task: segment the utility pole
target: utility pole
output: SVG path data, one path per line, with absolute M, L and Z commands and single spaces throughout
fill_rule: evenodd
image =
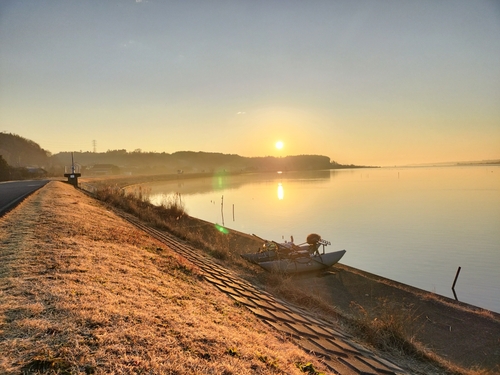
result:
M 93 153 L 96 153 L 96 140 L 94 140 L 92 141 L 93 147 Z

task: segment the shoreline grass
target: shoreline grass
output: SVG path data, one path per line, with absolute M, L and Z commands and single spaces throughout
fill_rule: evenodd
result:
M 248 237 L 247 241 L 242 241 L 241 237 L 232 233 L 224 233 L 220 226 L 190 217 L 185 211 L 180 194 L 166 195 L 160 205 L 149 204 L 149 191 L 138 185 L 130 193 L 116 186 L 107 186 L 97 189 L 94 194 L 96 198 L 139 218 L 148 224 L 160 229 L 165 230 L 181 239 L 188 241 L 192 246 L 201 248 L 215 258 L 222 260 L 230 259 L 237 264 L 245 264 L 233 250 L 237 242 L 239 246 L 244 245 L 242 252 L 255 251 L 259 244 L 258 240 Z

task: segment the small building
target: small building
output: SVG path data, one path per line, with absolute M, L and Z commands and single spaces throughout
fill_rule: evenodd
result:
M 92 175 L 104 176 L 109 175 L 115 175 L 120 174 L 120 169 L 118 166 L 111 164 L 96 164 L 88 168 L 88 172 Z

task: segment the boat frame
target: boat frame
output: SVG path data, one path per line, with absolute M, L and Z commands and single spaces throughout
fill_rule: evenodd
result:
M 325 247 L 332 244 L 328 241 L 324 240 L 319 237 L 312 243 L 309 241 L 299 245 L 295 245 L 293 241 L 293 236 L 291 242 L 279 243 L 275 241 L 268 241 L 260 238 L 254 234 L 254 236 L 260 239 L 264 242 L 258 253 L 240 255 L 248 261 L 256 264 L 269 271 L 275 271 L 285 273 L 297 273 L 311 271 L 315 271 L 327 268 L 336 263 L 342 258 L 346 251 L 342 250 L 330 253 L 325 253 Z

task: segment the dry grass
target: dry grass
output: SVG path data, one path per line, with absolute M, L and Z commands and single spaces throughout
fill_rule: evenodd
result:
M 321 315 L 322 320 L 330 321 L 337 324 L 341 324 L 340 319 L 343 317 L 335 307 L 325 302 L 319 295 L 315 295 L 314 290 L 310 290 L 306 293 L 298 289 L 295 285 L 293 276 L 276 272 L 270 273 L 261 273 L 253 280 L 258 282 L 262 287 L 272 294 L 277 295 L 286 300 L 292 303 L 307 309 L 309 313 Z
M 422 291 L 418 291 L 412 288 L 412 293 L 419 296 L 420 299 L 425 300 L 432 301 L 436 301 L 451 308 L 464 311 L 475 314 L 475 315 L 496 321 L 498 319 L 491 311 L 481 308 L 470 305 L 451 303 L 449 299 L 445 298 L 438 294 L 434 293 L 430 293 Z M 383 278 L 378 278 L 377 282 L 383 284 L 396 287 L 403 290 L 410 290 L 411 287 L 395 282 L 395 281 Z M 358 274 L 361 274 L 359 270 L 351 268 L 350 272 Z
M 231 260 L 232 263 L 241 265 L 246 264 L 233 249 L 238 248 L 241 253 L 255 250 L 260 244 L 256 239 L 250 238 L 246 241 L 242 240 L 241 236 L 231 232 L 229 233 L 223 228 L 207 222 L 192 218 L 185 213 L 184 206 L 180 195 L 176 194 L 165 196 L 161 205 L 156 206 L 149 203 L 149 191 L 139 186 L 127 193 L 122 189 L 116 186 L 105 186 L 98 189 L 95 193 L 95 197 L 107 203 L 139 218 L 150 225 L 169 232 L 182 239 L 186 240 L 195 247 L 202 249 L 217 259 L 226 260 Z
M 363 344 L 377 349 L 396 359 L 399 364 L 403 363 L 416 374 L 479 375 L 498 375 L 497 369 L 486 369 L 478 367 L 464 368 L 438 355 L 418 341 L 416 338 L 419 331 L 423 329 L 421 317 L 423 313 L 417 306 L 400 301 L 396 301 L 386 298 L 380 298 L 370 308 L 366 308 L 355 302 L 351 301 L 349 313 L 338 310 L 324 302 L 321 297 L 313 295 L 313 291 L 307 295 L 302 291 L 297 291 L 292 282 L 282 275 L 271 275 L 272 292 L 316 312 L 325 319 L 332 318 L 348 332 Z
M 312 362 L 317 369 L 322 365 L 283 337 L 275 335 L 253 315 L 202 280 L 197 269 L 160 243 L 147 236 L 68 185 L 53 181 L 0 220 L 0 373 L 11 374 L 27 373 L 66 374 L 296 374 L 307 372 L 307 364 Z
M 386 350 L 396 350 L 402 354 L 415 356 L 421 353 L 415 345 L 416 325 L 419 321 L 419 317 L 416 310 L 413 306 L 408 306 L 402 309 L 400 303 L 390 301 L 384 298 L 379 300 L 375 309 L 368 310 L 356 303 L 352 302 L 351 307 L 356 319 L 352 325 L 357 332 L 368 342 L 374 346 Z
M 426 363 L 429 367 L 425 373 L 431 374 L 436 373 L 440 374 L 473 375 L 494 375 L 497 371 L 482 369 L 465 369 L 452 363 L 428 350 L 415 339 L 419 326 L 419 314 L 415 306 L 406 306 L 402 308 L 400 303 L 386 299 L 381 299 L 375 309 L 367 310 L 360 305 L 355 303 L 351 306 L 356 318 L 349 323 L 353 331 L 356 335 L 375 347 L 387 352 L 397 353 L 401 356 L 417 360 L 425 367 Z

